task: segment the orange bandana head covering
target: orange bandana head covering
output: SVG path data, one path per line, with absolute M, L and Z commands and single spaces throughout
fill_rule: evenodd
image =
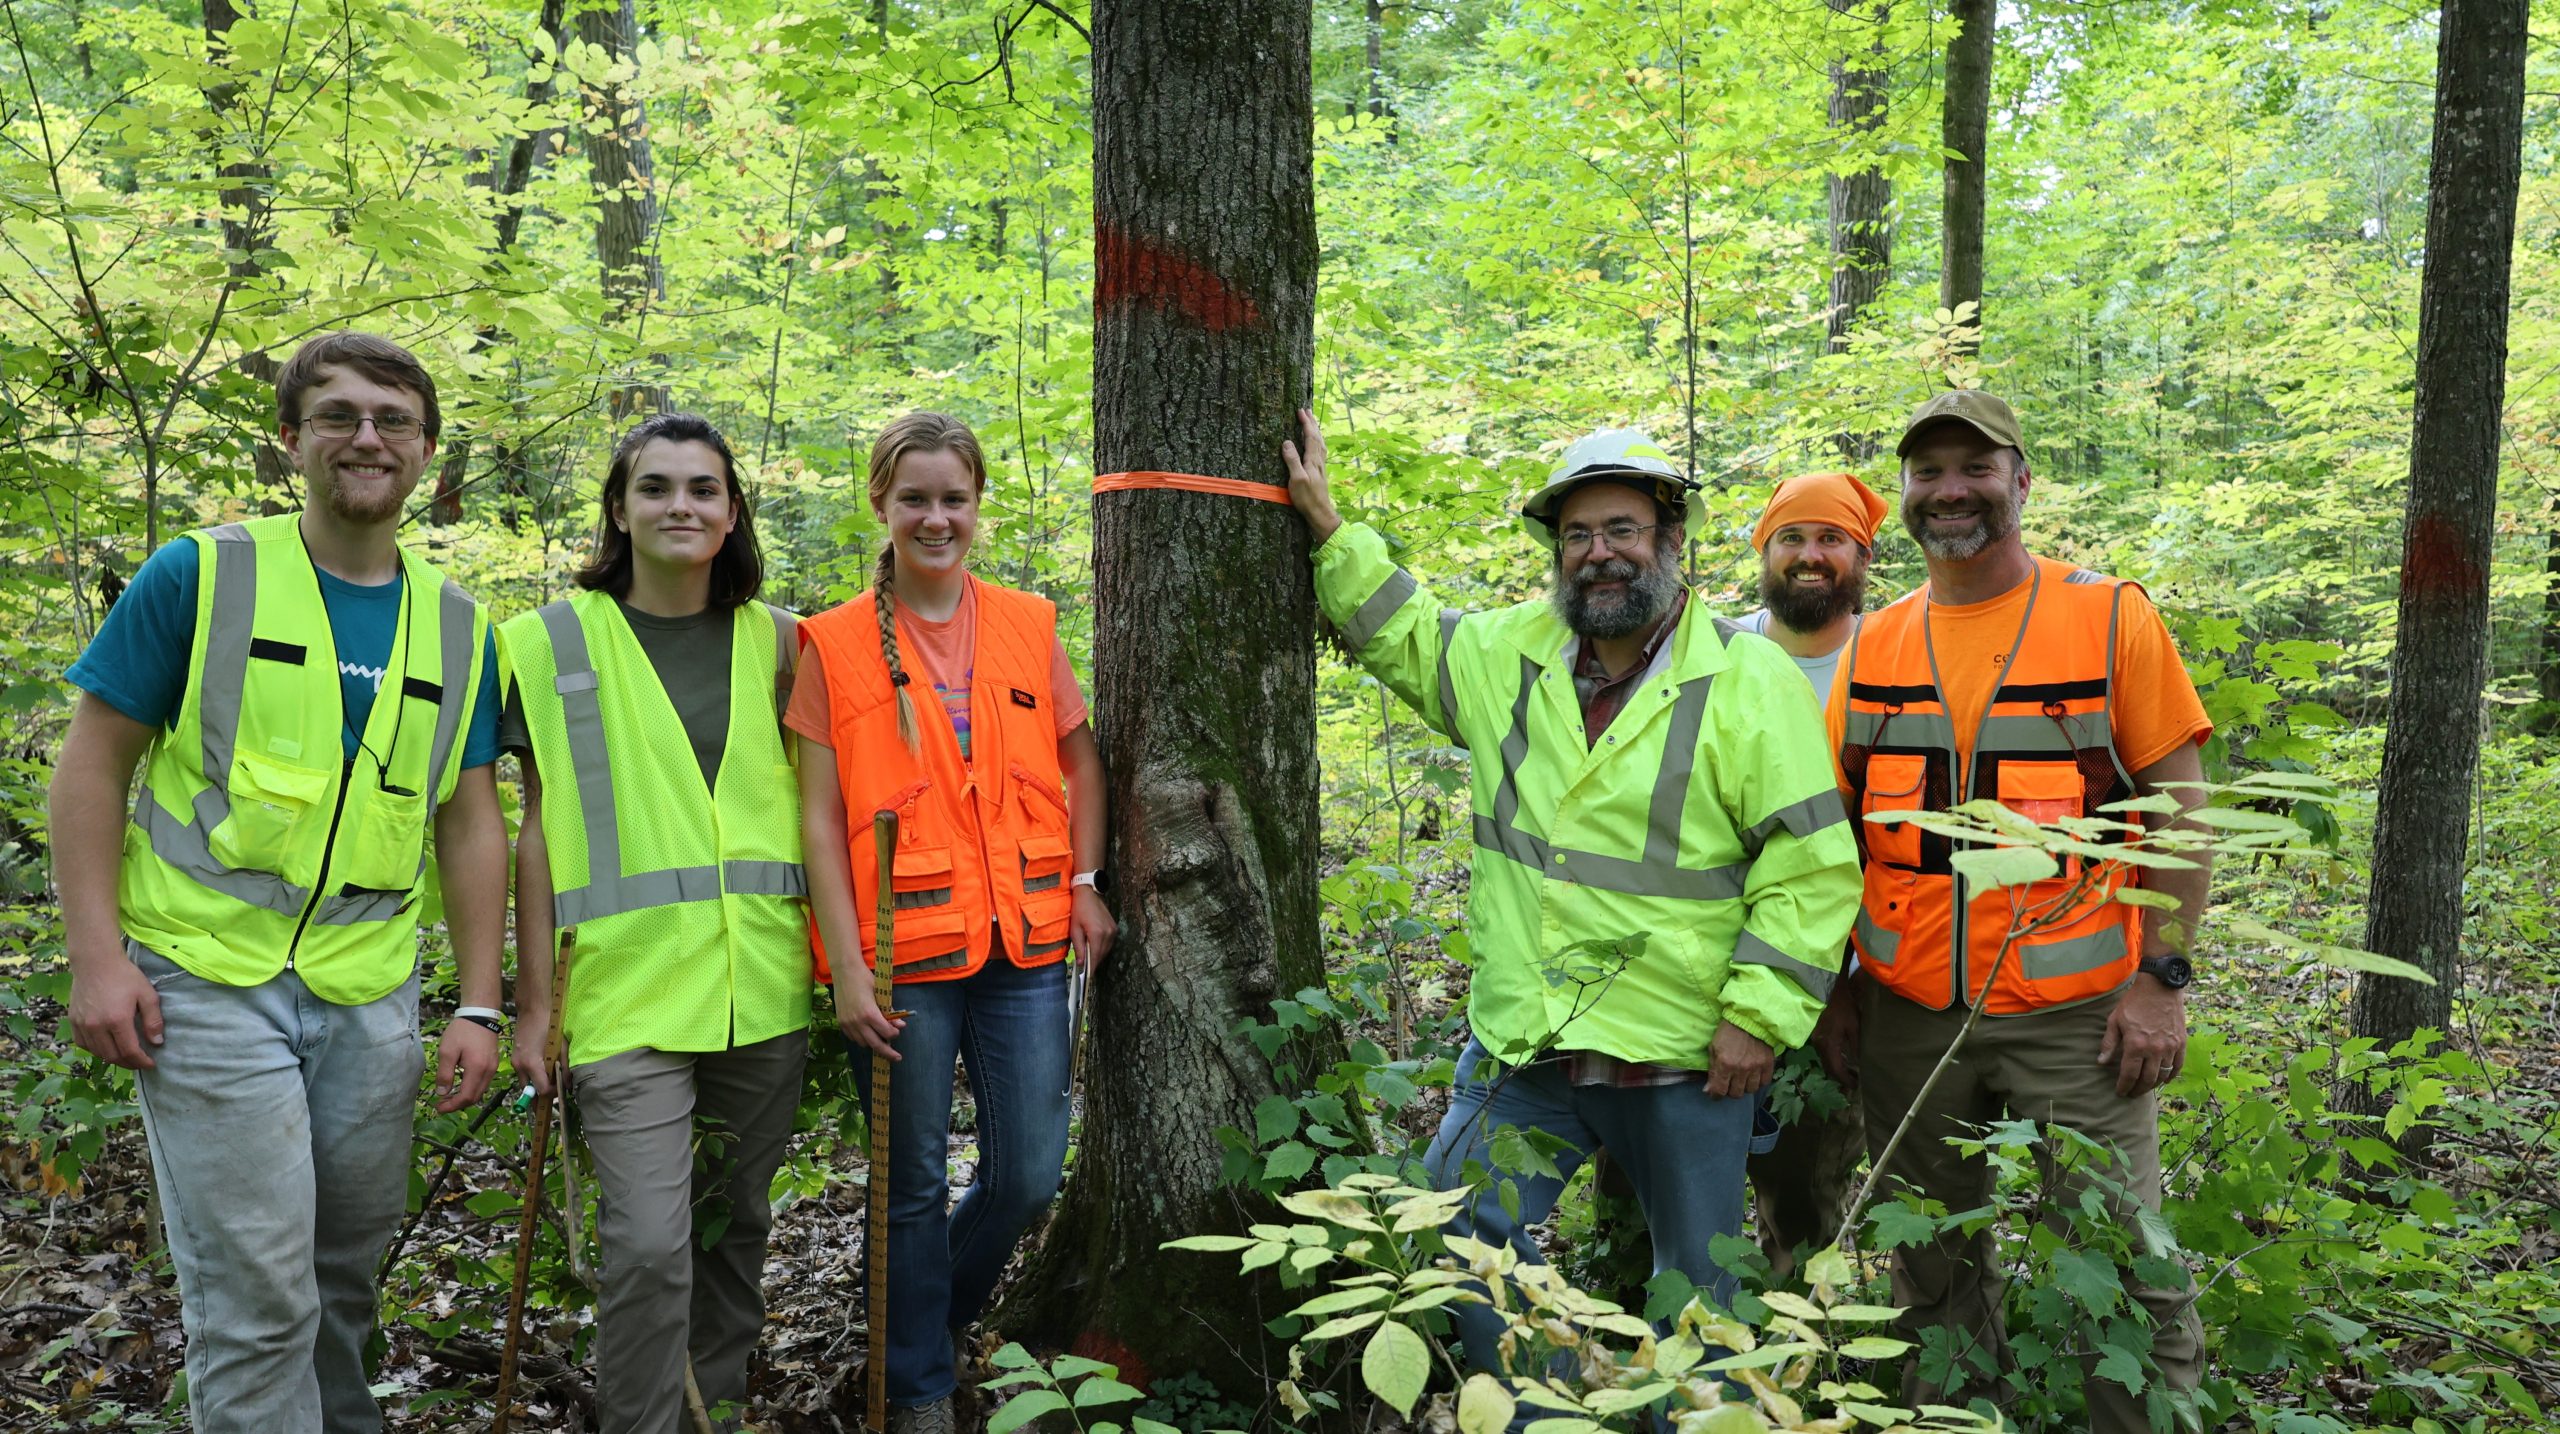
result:
M 1887 502 L 1849 473 L 1832 472 L 1797 475 L 1777 486 L 1751 537 L 1755 548 L 1764 549 L 1770 536 L 1785 525 L 1808 522 L 1825 523 L 1841 529 L 1872 549 L 1877 529 L 1889 511 Z

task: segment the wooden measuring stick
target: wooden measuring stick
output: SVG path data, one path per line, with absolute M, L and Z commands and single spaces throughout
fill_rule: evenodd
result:
M 533 1112 L 525 1191 L 515 1251 L 513 1282 L 498 1382 L 497 1409 L 491 1434 L 507 1434 L 513 1412 L 513 1397 L 529 1278 L 530 1261 L 544 1190 L 543 1177 L 555 1095 L 558 1091 L 564 1044 L 565 1001 L 576 934 L 574 927 L 561 931 L 553 966 L 550 1016 L 542 1051 L 543 1068 L 552 1076 L 553 1092 L 538 1097 Z
M 867 1423 L 874 1434 L 887 1434 L 886 1362 L 888 1341 L 887 1240 L 891 1060 L 877 1051 L 872 1056 L 869 1109 L 870 1134 L 866 1224 L 868 1279 L 866 1315 L 868 1320 Z M 885 1016 L 891 1013 L 893 995 L 894 859 L 899 823 L 895 811 L 882 810 L 875 815 L 874 831 L 877 867 L 874 974 L 874 1003 Z

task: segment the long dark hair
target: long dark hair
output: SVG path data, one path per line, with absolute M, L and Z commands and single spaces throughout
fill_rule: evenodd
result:
M 579 587 L 627 598 L 632 581 L 633 561 L 629 536 L 614 522 L 616 509 L 623 501 L 639 451 L 652 441 L 700 442 L 720 455 L 736 521 L 712 562 L 708 601 L 715 608 L 736 608 L 754 599 L 762 588 L 763 564 L 753 521 L 753 504 L 738 478 L 735 456 L 722 434 L 699 414 L 674 412 L 651 416 L 631 428 L 617 444 L 599 496 L 599 515 L 588 561 L 571 576 Z

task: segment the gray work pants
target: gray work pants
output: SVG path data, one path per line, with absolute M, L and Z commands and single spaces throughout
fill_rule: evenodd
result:
M 1886 1184 L 1904 1183 L 1953 1211 L 1977 1210 L 1993 1198 L 1993 1174 L 1985 1157 L 1965 1155 L 1945 1140 L 2006 1117 L 2068 1127 L 2121 1153 L 2124 1163 L 2113 1175 L 2140 1204 L 2157 1211 L 2162 1197 L 2156 1096 L 2120 1097 L 2114 1070 L 2096 1062 L 2117 998 L 2111 996 L 2049 1011 L 1982 1018 L 1895 1155 Z M 2006 1359 L 2003 1278 L 1988 1227 L 1967 1236 L 1954 1232 L 1894 1251 L 1891 1287 L 1909 1338 L 1931 1325 L 1956 1329 Z M 1871 1148 L 1880 1152 L 1967 1017 L 1963 1006 L 1937 1012 L 1889 993 L 1872 979 L 1863 981 L 1859 1004 L 1861 1097 Z M 2127 1272 L 2126 1287 L 2151 1316 L 2158 1387 L 2176 1394 L 2195 1391 L 2202 1374 L 2202 1331 L 2187 1292 L 2142 1284 Z M 2144 1398 L 2095 1373 L 2095 1354 L 2085 1360 L 2086 1427 L 2100 1434 L 2144 1434 L 2155 1429 Z M 1915 1358 L 1903 1385 L 1905 1401 L 1958 1403 L 1996 1393 L 1985 1380 L 1944 1388 L 1919 1377 Z
M 405 1210 L 423 1055 L 418 1034 L 416 975 L 378 1001 L 347 1007 L 320 1000 L 290 969 L 252 988 L 227 986 L 198 977 L 130 942 L 127 948 L 158 994 L 166 1036 L 137 1085 L 181 1296 L 192 1423 L 198 1434 L 369 1434 L 383 1427 L 362 1356 L 378 1315 L 377 1265 Z
M 765 1320 L 761 1280 L 772 1213 L 769 1189 L 793 1129 L 808 1046 L 804 1030 L 720 1052 L 686 1053 L 636 1049 L 572 1068 L 571 1088 L 598 1176 L 602 1262 L 596 1359 L 598 1423 L 604 1434 L 676 1434 L 687 1429 L 683 1389 L 688 1354 L 706 1407 L 746 1404 L 749 1365 Z M 696 1229 L 718 1231 L 706 1249 Z

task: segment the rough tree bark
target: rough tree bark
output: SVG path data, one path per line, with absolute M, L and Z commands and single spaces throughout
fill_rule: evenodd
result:
M 2449 1022 L 2463 926 L 2462 891 L 2488 646 L 2489 589 L 2507 352 L 2510 275 L 2521 160 L 2527 0 L 2447 0 L 2441 9 L 2437 87 L 2401 582 L 2365 939 L 2368 949 L 2419 965 L 2438 978 L 2436 986 L 2370 975 L 2360 978 L 2352 1012 L 2353 1033 L 2390 1044 Z
M 658 218 L 652 147 L 643 103 L 621 81 L 610 81 L 591 94 L 583 141 L 598 202 L 596 244 L 604 296 L 622 322 L 643 325 L 647 308 L 664 295 L 664 275 L 653 241 Z M 636 65 L 639 31 L 634 0 L 620 0 L 618 5 L 583 10 L 574 18 L 576 37 L 607 52 L 620 65 Z M 666 408 L 667 394 L 662 384 L 626 383 L 611 396 L 615 418 Z
M 1251 1130 L 1254 1104 L 1277 1089 L 1269 1063 L 1233 1033 L 1239 1020 L 1268 1017 L 1271 1000 L 1324 980 L 1318 940 L 1316 766 L 1312 712 L 1314 606 L 1303 526 L 1288 506 L 1225 496 L 1146 490 L 1095 497 L 1096 705 L 1110 770 L 1120 944 L 1096 981 L 1081 1153 L 1037 1259 L 998 1321 L 1011 1334 L 1112 1359 L 1131 1378 L 1197 1369 L 1233 1391 L 1276 1380 L 1259 1327 L 1289 1302 L 1221 1257 L 1158 1251 L 1178 1234 L 1241 1230 L 1249 1207 L 1221 1178 L 1221 1125 Z M 1097 471 L 1169 470 L 1281 484 L 1280 445 L 1310 393 L 1315 269 L 1309 0 L 1098 0 L 1093 18 L 1096 267 L 1094 412 Z
M 492 168 L 491 182 L 495 199 L 493 270 L 513 251 L 521 225 L 522 205 L 516 202 L 528 185 L 538 151 L 548 132 L 540 127 L 540 118 L 552 103 L 559 71 L 556 64 L 540 70 L 540 77 L 527 81 L 527 112 L 537 125 L 515 136 L 503 159 Z M 472 448 L 468 434 L 455 434 L 444 443 L 434 499 L 429 512 L 430 522 L 445 524 L 460 522 L 462 512 L 461 496 Z M 550 38 L 556 55 L 565 17 L 565 0 L 544 0 L 537 22 L 541 33 Z M 490 348 L 500 336 L 497 328 L 484 326 L 474 334 L 474 354 Z M 501 469 L 512 463 L 512 454 L 502 446 L 492 458 Z
M 1996 0 L 1951 0 L 1950 16 L 1959 29 L 1946 50 L 1941 145 L 1952 153 L 1942 161 L 1942 252 L 1940 306 L 1951 311 L 1968 302 L 1980 305 L 1983 295 L 1983 254 L 1986 201 L 1986 153 L 1997 12 Z
M 267 271 L 259 255 L 272 243 L 268 166 L 256 153 L 240 145 L 242 84 L 227 79 L 202 92 L 216 127 L 208 134 L 222 187 L 219 193 L 223 242 L 227 260 L 227 285 L 234 295 L 264 278 Z M 270 511 L 284 511 L 295 483 L 293 471 L 274 441 L 269 422 L 251 426 L 251 451 L 257 492 Z M 210 53 L 225 50 L 230 29 L 242 17 L 233 0 L 202 0 L 202 25 Z M 281 368 L 270 351 L 258 349 L 242 353 L 233 367 L 262 388 L 271 389 Z
M 1829 174 L 1827 184 L 1832 261 L 1827 347 L 1833 354 L 1847 351 L 1849 330 L 1882 289 L 1890 272 L 1892 236 L 1890 226 L 1891 181 L 1873 164 L 1857 172 Z M 1876 27 L 1876 36 L 1863 50 L 1863 64 L 1844 54 L 1830 63 L 1829 125 L 1863 139 L 1881 127 L 1887 116 L 1889 77 L 1882 35 L 1891 0 L 1827 0 L 1833 11 Z M 1845 459 L 1856 464 L 1872 458 L 1878 444 L 1873 434 L 1841 433 L 1833 439 Z

